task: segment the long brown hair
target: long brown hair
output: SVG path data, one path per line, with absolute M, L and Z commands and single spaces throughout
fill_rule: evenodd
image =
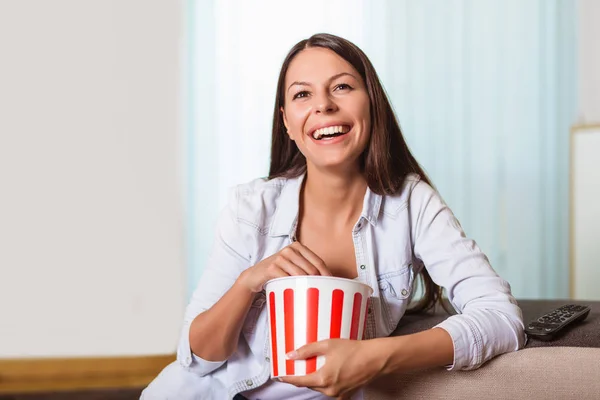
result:
M 429 179 L 410 151 L 405 141 L 393 110 L 376 72 L 368 57 L 354 44 L 342 38 L 329 34 L 317 34 L 299 42 L 287 54 L 279 74 L 273 119 L 271 155 L 269 178 L 284 177 L 289 178 L 298 177 L 306 171 L 306 160 L 293 141 L 288 137 L 281 112 L 284 102 L 285 78 L 291 61 L 304 49 L 314 47 L 326 48 L 333 51 L 353 66 L 365 82 L 370 100 L 371 130 L 370 141 L 360 159 L 361 167 L 370 190 L 381 195 L 392 195 L 399 194 L 406 176 L 410 173 L 417 173 L 422 180 L 430 184 Z M 433 308 L 441 297 L 441 288 L 433 282 L 427 271 L 424 267 L 420 272 L 424 296 L 410 308 L 408 312 L 419 312 Z

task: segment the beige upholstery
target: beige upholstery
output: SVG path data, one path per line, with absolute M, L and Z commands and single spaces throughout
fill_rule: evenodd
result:
M 365 400 L 425 399 L 429 400 L 442 399 L 559 399 L 581 399 L 600 400 L 600 348 L 574 347 L 542 347 L 526 349 L 502 355 L 490 361 L 478 369 L 471 371 L 449 371 L 441 369 L 390 375 L 381 378 L 371 383 L 365 393 Z

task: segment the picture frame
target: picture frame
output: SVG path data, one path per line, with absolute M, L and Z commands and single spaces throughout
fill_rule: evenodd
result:
M 572 127 L 570 136 L 569 207 L 569 247 L 570 297 L 577 300 L 600 300 L 600 174 L 600 124 L 580 125 Z

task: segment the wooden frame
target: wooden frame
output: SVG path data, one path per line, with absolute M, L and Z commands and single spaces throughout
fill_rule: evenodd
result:
M 584 125 L 575 125 L 570 129 L 569 152 L 569 297 L 574 299 L 575 293 L 575 274 L 574 270 L 575 266 L 575 254 L 574 247 L 575 243 L 574 224 L 574 189 L 573 184 L 574 178 L 573 174 L 574 170 L 574 165 L 573 161 L 574 157 L 574 138 L 576 134 L 579 134 L 600 129 L 600 124 L 586 124 Z
M 138 388 L 147 386 L 167 364 L 175 360 L 175 355 L 161 355 L 157 356 L 121 357 L 81 358 L 15 359 L 0 359 L 0 394 L 9 394 L 56 391 L 114 388 Z

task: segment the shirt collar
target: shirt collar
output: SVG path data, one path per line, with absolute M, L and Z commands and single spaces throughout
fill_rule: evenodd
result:
M 306 174 L 303 174 L 298 177 L 287 179 L 282 189 L 277 206 L 269 232 L 269 236 L 289 236 L 293 238 L 296 229 L 298 216 L 300 196 L 300 191 Z M 382 200 L 382 196 L 373 192 L 367 187 L 363 203 L 363 208 L 361 213 L 361 217 L 367 220 L 371 225 L 376 226 L 380 211 Z
M 382 200 L 382 195 L 372 192 L 368 186 L 367 188 L 363 203 L 363 209 L 361 213 L 361 217 L 366 219 L 371 225 L 376 226 L 379 217 Z
M 288 236 L 292 237 L 294 234 L 298 216 L 300 196 L 300 192 L 305 175 L 303 174 L 295 178 L 290 178 L 286 180 L 281 193 L 277 202 L 277 206 L 269 232 L 269 236 Z

